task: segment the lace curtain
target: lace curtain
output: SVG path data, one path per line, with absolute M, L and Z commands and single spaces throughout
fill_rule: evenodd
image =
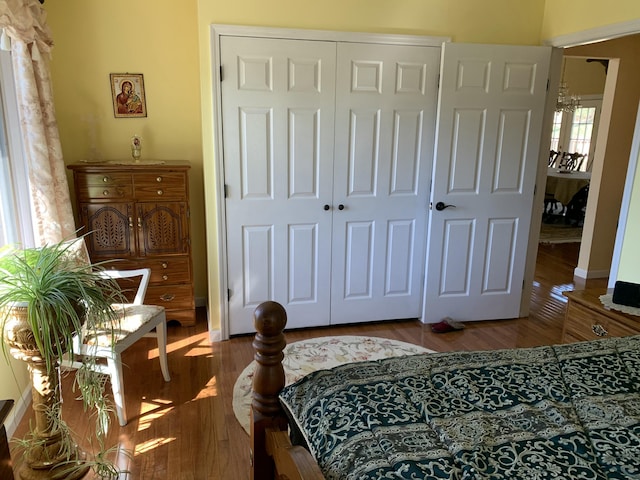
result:
M 37 244 L 54 243 L 74 236 L 75 228 L 58 129 L 55 116 L 49 66 L 50 52 L 53 44 L 51 34 L 46 22 L 46 12 L 37 0 L 0 0 L 0 47 L 11 52 L 25 157 L 28 167 L 35 240 Z

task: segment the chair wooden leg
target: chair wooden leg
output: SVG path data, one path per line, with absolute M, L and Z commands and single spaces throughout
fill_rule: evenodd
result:
M 167 334 L 166 321 L 162 320 L 156 327 L 156 332 L 158 345 L 159 355 L 160 364 L 162 373 L 165 381 L 168 382 L 170 381 L 170 376 L 168 367 L 167 356 Z
M 124 393 L 123 377 L 121 357 L 120 353 L 114 352 L 113 357 L 107 358 L 107 362 L 109 371 L 112 388 L 113 396 L 119 423 L 120 426 L 125 426 L 127 423 L 127 416 Z

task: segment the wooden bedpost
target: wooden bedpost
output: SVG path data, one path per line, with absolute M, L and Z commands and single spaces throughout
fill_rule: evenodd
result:
M 283 332 L 287 321 L 285 308 L 277 302 L 268 301 L 261 304 L 255 309 L 254 316 L 255 327 L 257 331 L 253 343 L 256 365 L 253 382 L 251 417 L 251 451 L 252 461 L 251 480 L 274 479 L 274 466 L 273 459 L 267 454 L 266 437 L 266 429 L 286 430 L 287 426 L 286 416 L 279 403 L 278 394 L 285 385 L 285 379 L 282 361 L 284 357 L 283 350 L 286 344 Z

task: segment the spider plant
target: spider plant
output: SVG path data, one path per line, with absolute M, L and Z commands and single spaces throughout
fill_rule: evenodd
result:
M 117 327 L 112 304 L 125 301 L 118 284 L 112 280 L 104 279 L 100 273 L 100 265 L 91 265 L 85 253 L 83 238 L 36 248 L 3 247 L 0 251 L 0 326 L 1 344 L 5 356 L 11 355 L 28 363 L 34 387 L 33 407 L 36 417 L 36 423 L 29 436 L 20 442 L 25 449 L 25 462 L 41 466 L 55 463 L 80 464 L 76 455 L 75 444 L 61 416 L 60 395 L 58 383 L 59 360 L 62 355 L 75 356 L 74 336 L 83 329 L 89 334 L 100 326 L 103 330 L 106 324 Z M 104 394 L 104 380 L 86 364 L 76 376 L 75 383 L 86 408 L 96 412 L 96 436 L 102 453 L 111 411 Z M 85 357 L 86 362 L 95 361 L 90 357 Z M 60 440 L 52 446 L 53 437 Z M 70 475 L 59 478 L 75 478 Z

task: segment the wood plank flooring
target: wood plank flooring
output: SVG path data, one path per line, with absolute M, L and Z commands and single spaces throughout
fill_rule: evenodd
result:
M 124 353 L 126 400 L 129 416 L 129 425 L 119 428 L 115 420 L 107 443 L 132 453 L 131 459 L 123 454 L 119 456 L 119 464 L 130 472 L 120 478 L 132 480 L 160 480 L 249 479 L 249 449 L 248 437 L 235 419 L 231 405 L 233 388 L 236 378 L 253 358 L 252 336 L 244 336 L 213 344 L 209 343 L 204 311 L 199 311 L 197 324 L 193 327 L 183 327 L 170 323 L 168 328 L 169 362 L 172 381 L 164 383 L 160 370 L 154 339 L 143 339 Z M 578 244 L 540 245 L 529 317 L 523 319 L 468 323 L 465 330 L 436 335 L 426 326 L 417 321 L 388 322 L 291 331 L 286 334 L 289 341 L 327 335 L 362 335 L 386 337 L 413 343 L 438 351 L 495 349 L 534 346 L 560 342 L 566 300 L 561 291 L 574 290 L 573 271 L 577 262 Z M 72 374 L 63 379 L 64 415 L 83 449 L 92 450 L 86 439 L 92 421 L 72 392 Z M 31 416 L 26 415 L 15 435 L 23 436 Z M 589 281 L 589 286 L 606 288 L 606 279 Z M 15 454 L 14 463 L 21 461 Z

